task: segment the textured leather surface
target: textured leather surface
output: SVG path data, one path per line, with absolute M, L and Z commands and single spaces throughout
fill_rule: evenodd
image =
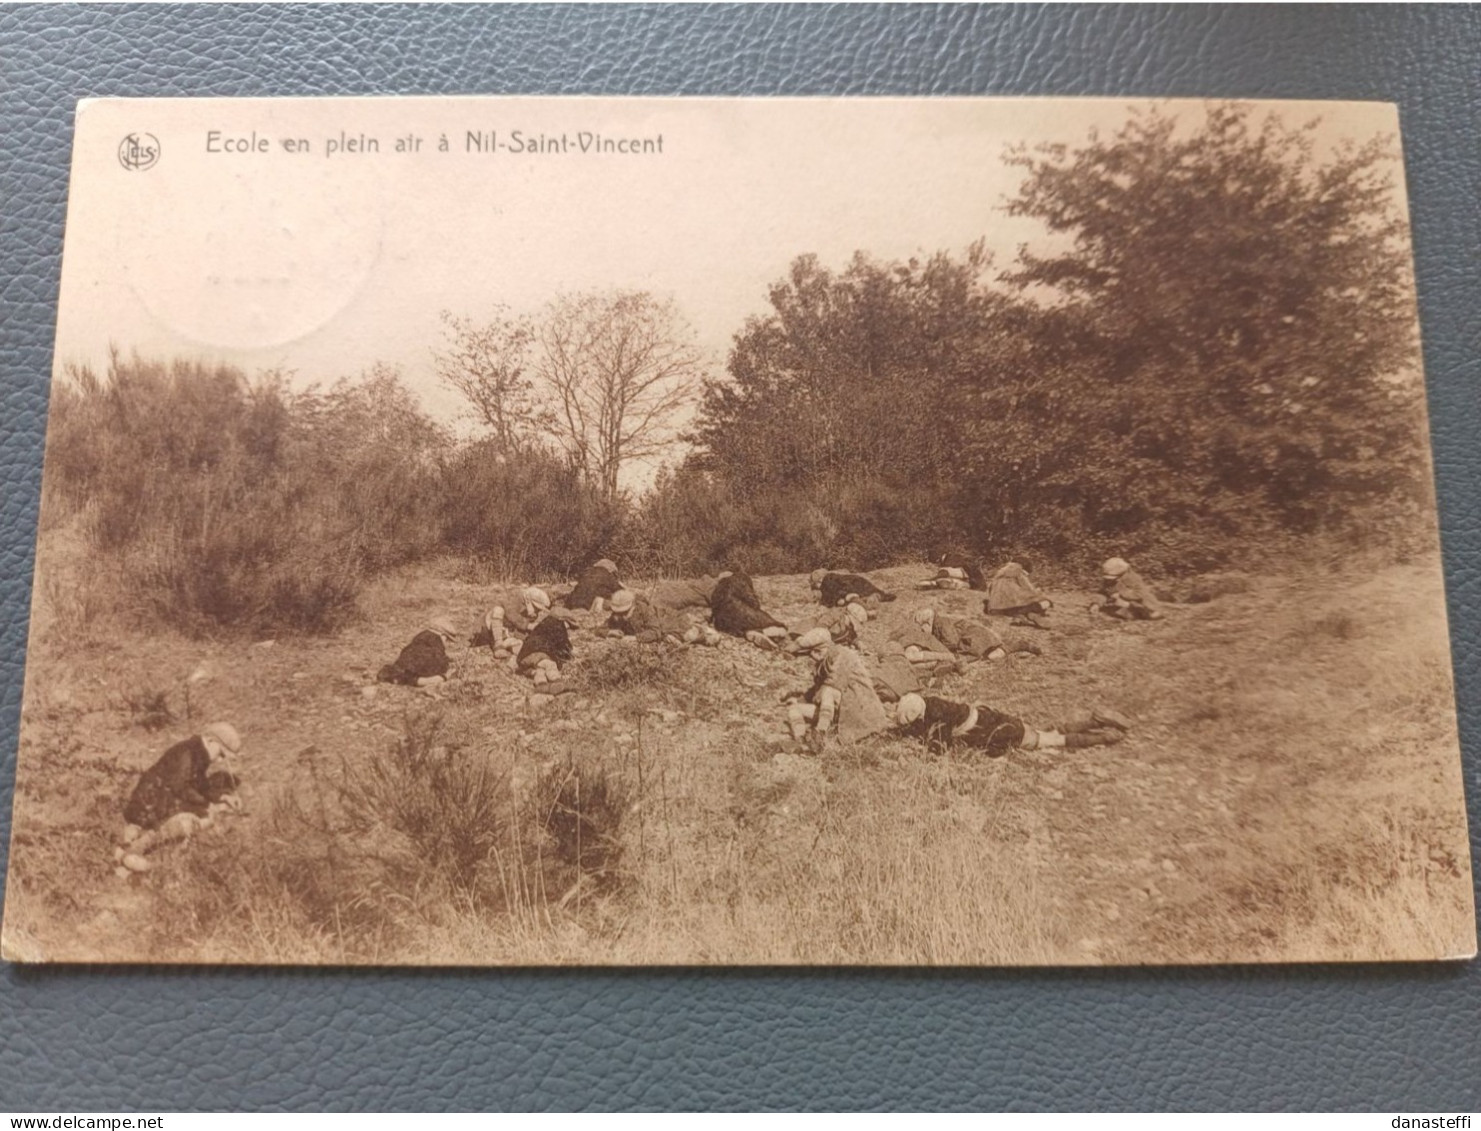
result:
M 1481 964 L 1446 967 L 1083 972 L 447 972 L 0 970 L 0 1108 L 889 1108 L 1481 1108 Z M 1481 153 L 1474 108 L 1481 57 L 1481 9 L 1347 7 L 681 8 L 120 7 L 0 7 L 0 399 L 0 834 L 7 838 L 72 111 L 78 96 L 404 93 L 1003 94 L 1207 95 L 1368 99 L 1398 102 L 1404 127 L 1475 854 L 1478 820 L 1481 472 L 1477 313 L 1481 308 Z

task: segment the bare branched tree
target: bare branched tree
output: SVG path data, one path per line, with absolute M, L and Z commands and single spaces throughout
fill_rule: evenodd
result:
M 512 316 L 501 306 L 490 320 L 481 324 L 445 311 L 441 315 L 448 341 L 446 352 L 434 352 L 435 367 L 440 379 L 468 402 L 473 418 L 488 428 L 501 451 L 508 451 L 531 441 L 538 432 L 548 430 L 552 420 L 536 399 L 534 383 L 526 374 L 529 355 L 536 336 L 527 319 Z
M 552 434 L 571 462 L 608 498 L 617 497 L 619 471 L 629 462 L 654 457 L 677 442 L 682 413 L 694 402 L 702 375 L 702 361 L 689 329 L 671 302 L 660 302 L 646 292 L 615 292 L 560 297 L 552 303 L 538 331 L 542 354 L 536 371 L 551 396 L 555 418 Z

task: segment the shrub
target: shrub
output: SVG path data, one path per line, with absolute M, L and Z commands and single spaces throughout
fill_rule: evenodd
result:
M 628 530 L 629 555 L 651 574 L 693 573 L 720 568 L 739 568 L 756 575 L 806 571 L 824 563 L 869 569 L 924 555 L 935 543 L 958 541 L 951 508 L 939 498 L 936 485 L 903 483 L 873 475 L 833 475 L 814 482 L 746 493 L 721 486 L 711 474 L 689 466 L 661 477 L 632 517 Z
M 596 891 L 610 892 L 626 879 L 619 867 L 623 856 L 622 825 L 632 801 L 626 781 L 603 762 L 578 762 L 570 759 L 542 771 L 534 789 L 532 808 L 539 831 L 552 853 L 546 860 L 546 890 L 552 894 L 563 892 L 562 903 L 579 894 L 588 883 Z
M 504 838 L 510 799 L 508 778 L 493 769 L 487 758 L 447 739 L 442 717 L 434 712 L 407 716 L 402 737 L 392 746 L 370 754 L 362 765 L 345 764 L 340 796 L 351 829 L 364 834 L 378 825 L 404 838 L 424 868 L 465 894 L 472 893 L 479 869 Z
M 716 571 L 729 563 L 732 545 L 743 538 L 748 514 L 728 488 L 717 486 L 709 477 L 684 471 L 676 473 L 665 467 L 624 528 L 621 557 L 639 573 L 657 577 Z
M 471 444 L 452 457 L 445 468 L 443 492 L 438 509 L 441 544 L 452 551 L 469 554 L 487 564 L 490 575 L 503 578 L 530 577 L 545 574 L 567 575 L 605 555 L 616 536 L 621 520 L 621 511 L 583 483 L 578 473 L 552 454 L 535 449 L 507 453 L 487 442 Z
M 624 644 L 590 656 L 584 656 L 571 665 L 570 673 L 574 681 L 589 692 L 605 694 L 630 692 L 639 688 L 665 688 L 674 686 L 679 680 L 682 668 L 681 650 L 662 645 L 656 646 Z
M 770 541 L 738 543 L 727 555 L 727 564 L 755 576 L 761 576 L 798 571 L 804 568 L 804 563 L 809 560 Z
M 1360 620 L 1347 611 L 1333 610 L 1322 614 L 1299 626 L 1295 633 L 1298 638 L 1307 643 L 1315 643 L 1327 638 L 1342 641 L 1351 641 L 1364 635 L 1365 631 L 1364 626 Z
M 157 620 L 198 636 L 221 628 L 263 633 L 283 631 L 330 632 L 353 617 L 364 574 L 361 564 L 340 545 L 316 543 L 303 515 L 285 519 L 270 498 L 250 501 L 193 546 L 165 534 L 139 547 L 126 559 L 128 572 L 137 580 L 147 606 Z
M 169 689 L 150 687 L 139 687 L 124 693 L 124 702 L 134 724 L 150 732 L 162 730 L 176 722 L 176 716 L 168 703 Z
M 266 374 L 251 382 L 236 369 L 185 361 L 164 362 L 114 356 L 105 378 L 85 369 L 72 371 L 54 397 L 45 487 L 48 528 L 80 515 L 92 555 L 108 558 L 145 617 L 196 635 L 226 631 L 332 631 L 353 615 L 359 590 L 368 575 L 438 549 L 441 432 L 424 417 L 393 371 L 378 367 L 359 382 L 342 381 L 326 393 L 293 393 L 282 375 Z
M 307 805 L 297 791 L 278 794 L 245 824 L 223 823 L 166 856 L 179 871 L 179 880 L 154 887 L 159 912 L 147 957 L 170 960 L 183 953 L 198 960 L 204 953 L 227 959 L 239 957 L 243 937 L 253 939 L 252 955 L 285 962 L 367 961 L 382 955 L 398 931 L 389 907 L 364 895 L 363 877 L 355 875 L 341 835 L 322 806 Z

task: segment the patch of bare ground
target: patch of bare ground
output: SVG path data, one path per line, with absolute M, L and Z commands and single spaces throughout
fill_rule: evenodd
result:
M 97 613 L 57 613 L 38 585 L 38 633 L 29 655 L 4 941 L 10 959 L 380 963 L 1170 963 L 1446 957 L 1474 950 L 1474 911 L 1438 565 L 1433 561 L 1363 576 L 1258 577 L 1201 587 L 1159 623 L 1120 624 L 1087 612 L 1090 593 L 1055 592 L 1054 631 L 1030 633 L 1044 654 L 972 665 L 940 691 L 990 703 L 1045 727 L 1077 708 L 1105 704 L 1134 718 L 1129 739 L 1112 748 L 988 759 L 928 756 L 916 745 L 882 738 L 808 757 L 782 750 L 782 694 L 808 682 L 808 664 L 727 639 L 721 647 L 665 650 L 575 633 L 574 692 L 545 702 L 480 648 L 457 649 L 455 679 L 430 693 L 372 683 L 373 672 L 435 613 L 471 629 L 501 591 L 461 580 L 452 567 L 407 572 L 380 582 L 363 603 L 366 618 L 332 639 L 213 644 L 126 632 Z M 117 879 L 108 853 L 131 782 L 165 745 L 220 717 L 245 734 L 246 813 L 158 857 L 152 872 Z M 957 614 L 977 611 L 979 594 L 912 591 L 920 566 L 875 573 L 902 593 L 865 632 L 866 652 L 882 641 L 888 624 L 928 601 Z M 760 578 L 762 600 L 785 620 L 815 608 L 805 577 Z

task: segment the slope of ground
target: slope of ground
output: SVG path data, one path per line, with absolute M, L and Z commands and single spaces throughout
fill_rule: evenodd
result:
M 432 694 L 371 683 L 373 673 L 432 615 L 447 614 L 469 629 L 501 594 L 428 569 L 383 581 L 365 602 L 367 620 L 333 639 L 212 645 L 75 624 L 40 607 L 28 671 L 5 926 L 6 956 L 19 959 L 290 962 L 581 963 L 1112 963 L 1439 958 L 1474 950 L 1474 911 L 1438 565 L 1433 561 L 1358 577 L 1268 577 L 1204 603 L 1171 606 L 1165 622 L 1122 624 L 1087 612 L 1090 593 L 1057 592 L 1053 631 L 1031 633 L 1044 654 L 970 666 L 940 693 L 987 702 L 1045 727 L 1074 709 L 1106 704 L 1135 719 L 1129 740 L 1108 750 L 1015 753 L 1001 760 L 928 756 L 916 745 L 886 737 L 808 757 L 781 749 L 784 692 L 808 684 L 809 664 L 736 642 L 671 652 L 576 632 L 575 692 L 544 702 L 482 649 L 457 649 L 457 677 Z M 243 731 L 247 812 L 158 857 L 153 872 L 118 879 L 109 856 L 123 797 L 163 746 L 220 717 Z M 980 594 L 912 591 L 923 566 L 875 573 L 902 593 L 864 633 L 869 653 L 891 623 L 927 601 L 956 614 L 976 611 Z M 815 609 L 804 577 L 760 578 L 762 600 L 785 620 Z M 426 796 L 426 780 L 395 776 L 411 764 L 445 766 L 443 797 Z

